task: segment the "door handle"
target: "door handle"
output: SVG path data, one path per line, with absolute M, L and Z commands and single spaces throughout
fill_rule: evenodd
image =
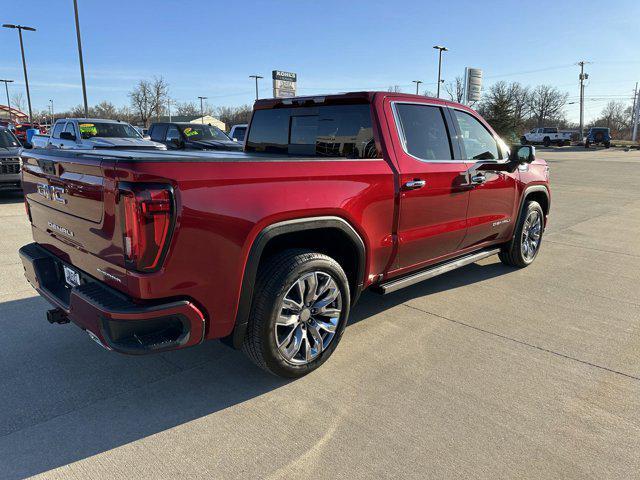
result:
M 425 186 L 427 181 L 419 179 L 415 179 L 410 181 L 409 181 L 404 184 L 404 188 L 407 190 L 414 190 L 419 189 Z
M 486 177 L 484 173 L 479 173 L 477 174 L 472 176 L 471 179 L 471 183 L 476 185 L 484 183 L 486 181 Z

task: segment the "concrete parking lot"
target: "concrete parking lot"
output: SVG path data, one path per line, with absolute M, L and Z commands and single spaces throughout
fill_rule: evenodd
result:
M 538 260 L 526 270 L 513 270 L 492 258 L 386 297 L 365 293 L 334 356 L 321 369 L 300 380 L 289 382 L 265 375 L 240 354 L 214 341 L 188 350 L 147 357 L 126 357 L 102 350 L 75 326 L 50 326 L 43 317 L 47 306 L 25 282 L 16 251 L 31 238 L 20 196 L 0 193 L 0 478 L 148 478 L 528 478 L 639 478 L 640 462 L 640 151 L 565 149 L 540 149 L 538 154 L 550 162 L 553 192 L 551 218 Z

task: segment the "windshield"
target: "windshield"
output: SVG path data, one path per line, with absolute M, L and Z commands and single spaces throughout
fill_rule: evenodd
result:
M 18 141 L 14 135 L 10 132 L 6 130 L 0 130 L 0 147 L 19 147 L 20 145 Z
M 228 136 L 218 128 L 213 126 L 193 124 L 193 125 L 179 127 L 184 135 L 190 140 L 194 141 L 205 140 L 229 141 L 230 140 Z
M 126 123 L 99 123 L 93 122 L 91 123 L 79 123 L 80 134 L 83 139 L 89 139 L 93 137 L 122 138 L 134 138 L 138 139 L 142 137 L 132 126 Z

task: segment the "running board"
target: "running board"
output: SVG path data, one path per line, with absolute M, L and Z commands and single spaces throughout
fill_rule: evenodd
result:
M 500 253 L 500 248 L 487 250 L 460 257 L 451 261 L 416 272 L 399 278 L 393 279 L 371 287 L 372 291 L 383 295 L 394 292 L 401 289 L 467 265 L 488 257 Z

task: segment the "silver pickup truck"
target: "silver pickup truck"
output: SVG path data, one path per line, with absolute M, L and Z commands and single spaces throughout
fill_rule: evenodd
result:
M 57 119 L 49 135 L 33 135 L 31 142 L 33 148 L 87 149 L 114 149 L 137 150 L 166 150 L 166 146 L 160 143 L 144 139 L 130 124 L 118 120 L 75 118 Z
M 8 129 L 0 127 L 0 190 L 17 189 L 21 187 L 20 171 L 21 165 L 20 154 L 22 147 L 15 135 Z

